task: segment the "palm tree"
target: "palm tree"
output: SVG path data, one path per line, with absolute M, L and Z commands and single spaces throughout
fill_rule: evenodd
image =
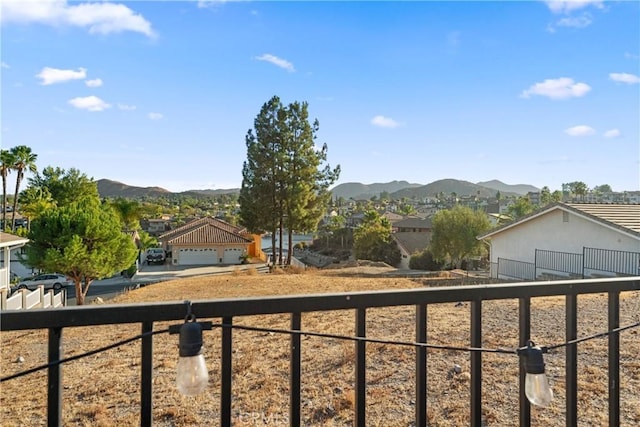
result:
M 3 231 L 6 227 L 7 187 L 7 179 L 8 175 L 13 168 L 15 162 L 13 154 L 8 150 L 1 149 L 0 152 L 0 174 L 2 177 L 2 223 Z
M 46 187 L 42 187 L 31 185 L 22 191 L 20 200 L 21 204 L 20 212 L 23 216 L 28 218 L 29 222 L 40 217 L 45 212 L 50 209 L 55 207 L 56 203 L 51 196 L 50 192 Z
M 21 145 L 12 148 L 10 151 L 15 158 L 14 159 L 13 169 L 16 170 L 17 175 L 15 193 L 13 202 L 12 223 L 12 231 L 15 231 L 15 217 L 19 193 L 20 184 L 24 176 L 25 169 L 33 173 L 37 171 L 36 163 L 37 155 L 31 151 L 31 148 L 27 146 Z
M 138 202 L 134 200 L 129 200 L 122 198 L 120 198 L 110 202 L 111 205 L 117 213 L 125 231 L 129 231 L 138 230 L 140 227 L 140 206 Z

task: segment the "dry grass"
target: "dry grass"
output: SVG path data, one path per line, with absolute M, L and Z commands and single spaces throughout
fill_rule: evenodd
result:
M 132 344 L 67 364 L 64 368 L 64 424 L 74 426 L 106 426 L 139 425 L 140 345 Z M 288 425 L 289 337 L 270 333 L 236 330 L 234 334 L 233 375 L 233 425 Z M 343 277 L 316 272 L 308 274 L 239 275 L 185 279 L 150 286 L 122 295 L 110 303 L 131 303 L 191 300 L 250 296 L 413 288 L 422 286 L 408 279 Z M 354 403 L 354 343 L 339 340 L 302 337 L 303 380 L 301 397 L 303 425 L 324 426 L 352 425 Z M 191 399 L 175 392 L 174 379 L 177 356 L 177 337 L 164 334 L 154 337 L 154 425 L 163 426 L 217 425 L 219 420 L 220 330 L 205 332 L 205 354 L 210 372 L 210 386 L 205 394 Z M 415 407 L 414 380 L 415 352 L 412 348 L 379 344 L 367 344 L 367 417 L 370 426 L 412 426 Z M 428 350 L 428 414 L 430 427 L 469 425 L 469 354 L 449 351 Z M 517 424 L 518 357 L 509 355 L 483 354 L 483 409 L 486 426 L 508 426 Z M 579 345 L 579 425 L 590 426 L 607 424 L 607 351 L 605 338 Z M 41 372 L 1 384 L 0 420 L 3 426 L 46 425 L 46 374 Z M 640 425 L 640 346 L 637 329 L 621 335 L 621 362 L 622 426 Z M 46 362 L 46 331 L 22 331 L 0 333 L 2 361 L 0 375 L 5 376 Z M 469 305 L 441 304 L 428 308 L 428 338 L 431 343 L 466 346 L 469 340 Z M 491 301 L 483 304 L 483 346 L 490 348 L 515 348 L 518 343 L 517 301 Z M 415 325 L 413 306 L 367 310 L 367 335 L 380 338 L 413 342 Z M 139 324 L 69 329 L 64 331 L 65 356 L 78 354 L 140 333 Z M 538 298 L 533 300 L 532 339 L 541 345 L 564 342 L 564 298 Z M 557 351 L 546 356 L 548 371 L 556 397 L 549 409 L 532 408 L 533 425 L 564 426 L 564 351 Z M 304 313 L 302 323 L 304 330 L 347 335 L 354 335 L 354 312 Z M 606 330 L 606 295 L 579 296 L 579 331 L 581 336 Z M 287 329 L 290 324 L 287 316 L 275 315 L 234 319 L 237 324 Z M 623 294 L 621 325 L 640 320 L 640 294 Z M 462 366 L 462 374 L 451 373 L 454 363 Z M 25 363 L 12 363 L 21 354 Z M 166 328 L 167 324 L 155 324 L 156 329 Z

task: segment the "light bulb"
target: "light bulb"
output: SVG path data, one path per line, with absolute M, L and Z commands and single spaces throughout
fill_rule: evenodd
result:
M 195 356 L 185 357 L 180 357 L 176 369 L 176 386 L 178 391 L 182 394 L 187 396 L 191 396 L 199 394 L 204 391 L 208 384 L 209 376 L 204 357 L 201 353 Z
M 525 377 L 525 394 L 530 403 L 538 406 L 545 407 L 549 406 L 553 398 L 553 393 L 550 387 L 545 374 L 533 374 L 527 373 Z
M 535 346 L 533 342 L 529 341 L 526 347 L 518 349 L 518 353 L 523 359 L 525 371 L 525 395 L 531 404 L 543 407 L 548 407 L 553 398 L 553 393 L 549 385 L 545 372 L 545 367 L 543 357 L 543 351 L 539 346 Z
M 202 326 L 193 320 L 192 322 L 187 322 L 180 327 L 179 350 L 179 359 L 176 370 L 176 386 L 179 392 L 184 395 L 191 396 L 196 395 L 204 391 L 208 383 L 209 376 L 202 351 Z

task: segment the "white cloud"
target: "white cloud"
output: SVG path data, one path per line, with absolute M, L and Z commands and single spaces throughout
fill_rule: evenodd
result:
M 558 27 L 584 28 L 588 26 L 592 23 L 592 17 L 590 13 L 584 10 L 580 15 L 571 15 L 575 12 L 586 8 L 593 7 L 599 9 L 604 9 L 604 0 L 574 0 L 552 1 L 546 0 L 545 2 L 553 14 L 564 14 L 566 17 L 559 19 L 555 22 L 547 26 L 547 31 L 554 33 Z
M 587 94 L 591 90 L 590 86 L 584 83 L 575 83 L 573 79 L 564 77 L 556 79 L 547 79 L 542 82 L 536 83 L 526 90 L 521 93 L 521 97 L 528 98 L 532 95 L 546 96 L 552 99 L 565 99 L 575 97 L 581 97 Z
M 579 137 L 593 135 L 596 131 L 592 127 L 585 125 L 577 125 L 579 126 L 575 126 L 565 129 L 565 131 L 564 131 L 567 135 L 575 137 Z
M 621 136 L 621 134 L 620 130 L 616 129 L 610 129 L 612 130 L 608 130 L 605 132 L 603 134 L 604 137 L 609 139 L 616 138 Z
M 544 1 L 553 13 L 563 13 L 567 14 L 572 12 L 578 10 L 592 6 L 600 9 L 604 8 L 603 0 L 550 0 Z
M 131 111 L 136 110 L 137 107 L 133 105 L 121 104 L 117 104 L 117 106 L 120 110 L 127 111 Z
M 294 72 L 295 69 L 292 63 L 286 60 L 270 54 L 264 54 L 260 56 L 256 56 L 254 59 L 261 61 L 265 61 L 284 69 L 290 72 Z
M 385 128 L 395 128 L 401 125 L 400 124 L 400 123 L 391 118 L 380 115 L 377 115 L 371 119 L 370 123 L 375 126 Z
M 86 69 L 79 67 L 77 71 L 71 70 L 67 70 L 59 69 L 48 67 L 44 67 L 39 74 L 36 75 L 36 77 L 41 79 L 41 85 L 48 85 L 65 82 L 73 80 L 86 79 Z
M 148 112 L 148 118 L 152 120 L 159 120 L 163 118 L 163 114 L 161 113 L 154 112 L 150 112 L 149 114 Z
M 223 4 L 227 2 L 229 0 L 198 0 L 197 7 L 200 8 L 206 8 L 215 7 Z
M 640 58 L 640 55 L 631 53 L 629 52 L 625 52 L 624 57 L 627 59 L 631 59 L 636 60 Z
M 91 80 L 86 80 L 85 83 L 87 87 L 99 87 L 103 85 L 103 81 L 99 78 Z
M 102 111 L 111 107 L 112 106 L 101 99 L 95 96 L 88 96 L 86 97 L 77 97 L 72 99 L 67 102 L 76 108 L 85 110 L 93 112 L 97 112 Z
M 25 24 L 30 23 L 39 23 L 54 26 L 74 26 L 88 29 L 89 33 L 107 34 L 128 31 L 138 32 L 150 37 L 156 37 L 151 25 L 142 15 L 136 13 L 124 5 L 106 2 L 86 3 L 71 5 L 65 0 L 39 0 L 37 1 L 4 1 L 0 3 L 2 22 L 13 22 Z
M 576 17 L 566 17 L 558 20 L 555 24 L 555 26 L 562 27 L 584 28 L 590 25 L 592 22 L 591 16 L 587 13 L 581 15 Z
M 212 8 L 216 7 L 221 6 L 227 3 L 236 2 L 251 1 L 249 0 L 198 0 L 197 3 L 197 7 L 200 8 Z M 250 12 L 253 14 L 254 10 Z
M 2 68 L 6 68 L 6 69 L 10 68 L 9 64 L 5 63 L 7 62 L 2 61 L 0 64 L 1 69 Z
M 636 75 L 627 73 L 610 73 L 609 78 L 614 81 L 623 83 L 632 84 L 636 84 L 640 83 L 640 77 Z

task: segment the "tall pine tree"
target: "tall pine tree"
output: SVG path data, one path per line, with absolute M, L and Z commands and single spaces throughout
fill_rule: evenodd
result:
M 254 233 L 270 232 L 272 237 L 272 248 L 275 255 L 276 247 L 276 235 L 279 235 L 278 255 L 281 263 L 283 259 L 283 235 L 285 227 L 288 233 L 288 244 L 287 263 L 290 263 L 293 249 L 292 238 L 294 232 L 306 232 L 315 231 L 330 198 L 328 189 L 339 176 L 339 166 L 334 169 L 325 164 L 327 155 L 326 143 L 318 150 L 315 145 L 316 135 L 319 128 L 318 120 L 309 123 L 308 112 L 308 104 L 297 102 L 284 106 L 278 97 L 276 96 L 264 104 L 254 123 L 254 130 L 249 130 L 246 138 L 247 158 L 243 166 L 243 180 L 239 198 L 241 223 Z

